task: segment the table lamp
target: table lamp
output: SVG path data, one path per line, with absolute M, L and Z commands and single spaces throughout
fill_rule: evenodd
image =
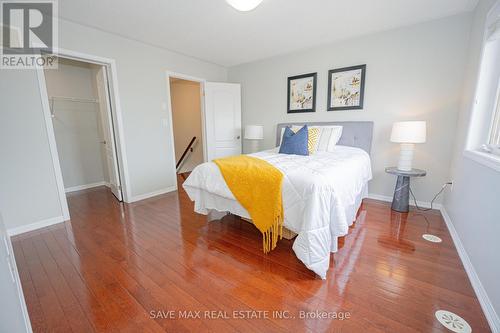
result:
M 400 143 L 400 155 L 397 170 L 406 171 L 411 171 L 412 167 L 412 162 L 415 143 L 426 143 L 426 121 L 404 121 L 402 122 L 397 122 L 393 124 L 390 141 L 396 143 Z
M 245 139 L 250 141 L 250 152 L 253 153 L 257 152 L 259 149 L 259 140 L 263 140 L 263 126 L 261 125 L 246 125 L 244 129 L 244 137 Z

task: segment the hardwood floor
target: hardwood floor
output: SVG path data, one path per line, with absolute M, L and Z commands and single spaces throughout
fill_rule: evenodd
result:
M 14 237 L 13 242 L 16 258 L 34 332 L 205 332 L 277 332 L 282 331 L 313 332 L 448 332 L 434 317 L 435 310 L 442 309 L 452 311 L 466 319 L 475 332 L 489 332 L 488 326 L 440 213 L 436 211 L 404 214 L 392 212 L 389 204 L 372 200 L 364 200 L 356 223 L 341 243 L 340 251 L 331 257 L 331 267 L 326 281 L 320 280 L 302 265 L 292 252 L 292 241 L 281 240 L 277 248 L 268 255 L 262 254 L 260 234 L 253 226 L 229 214 L 219 222 L 206 223 L 206 217 L 193 213 L 193 206 L 183 191 L 168 194 L 127 205 L 118 203 L 105 187 L 73 193 L 69 196 L 71 221 Z M 442 244 L 425 242 L 421 236 L 425 233 L 432 233 L 444 239 Z M 316 310 L 331 318 L 311 319 Z M 199 311 L 200 318 L 181 318 L 182 315 L 196 317 Z M 305 310 L 309 318 L 301 318 Z

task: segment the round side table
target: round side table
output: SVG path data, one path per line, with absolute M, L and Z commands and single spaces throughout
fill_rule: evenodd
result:
M 397 167 L 387 167 L 385 170 L 386 173 L 392 174 L 398 176 L 395 188 L 391 209 L 400 212 L 409 212 L 409 197 L 410 177 L 422 177 L 426 175 L 426 171 L 419 169 L 412 169 L 409 171 L 405 171 L 397 169 Z

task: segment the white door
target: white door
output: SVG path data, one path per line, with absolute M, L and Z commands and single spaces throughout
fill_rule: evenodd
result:
M 119 201 L 122 201 L 122 196 L 117 157 L 114 134 L 113 133 L 113 125 L 108 83 L 106 68 L 104 66 L 99 69 L 97 76 L 97 87 L 99 102 L 102 107 L 101 117 L 103 132 L 103 139 L 102 143 L 104 147 L 111 191 Z
M 242 145 L 241 144 L 241 89 L 240 84 L 205 82 L 205 111 L 206 123 L 207 155 L 209 161 L 218 158 L 241 154 Z

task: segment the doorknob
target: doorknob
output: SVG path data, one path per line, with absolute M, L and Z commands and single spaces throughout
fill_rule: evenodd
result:
M 240 136 L 237 136 L 237 140 L 241 139 L 240 138 Z
M 104 140 L 99 142 L 102 144 L 106 144 L 106 141 Z

